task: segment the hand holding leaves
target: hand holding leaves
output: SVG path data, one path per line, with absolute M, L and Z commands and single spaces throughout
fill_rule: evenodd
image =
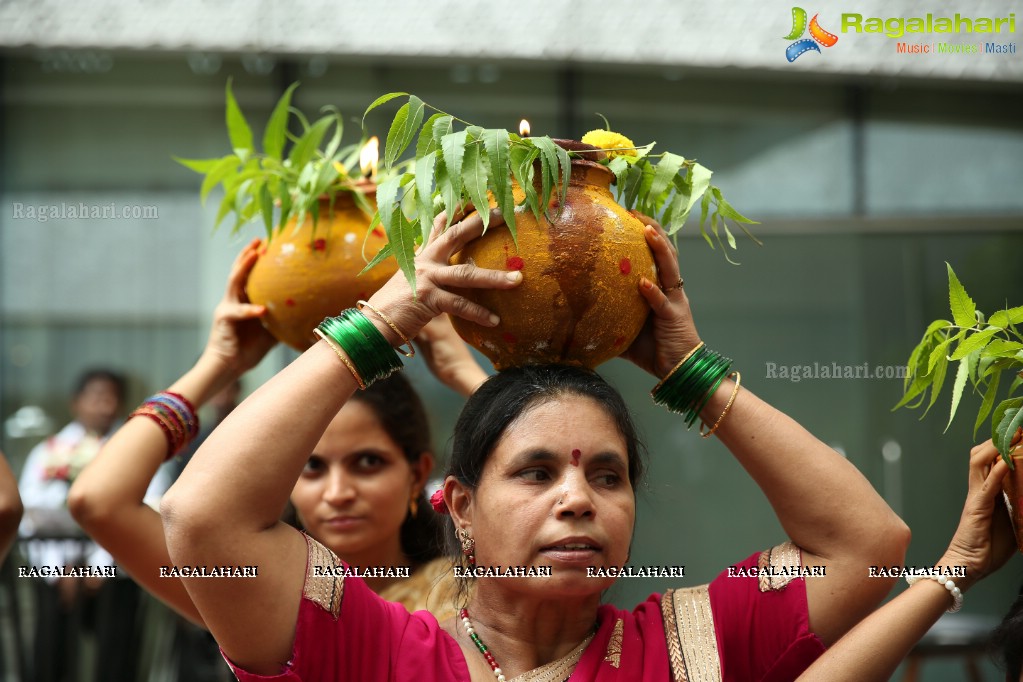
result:
M 954 418 L 967 384 L 977 393 L 983 396 L 974 427 L 974 433 L 992 412 L 1004 371 L 1016 374 L 1009 387 L 1008 396 L 994 410 L 992 422 L 992 439 L 997 450 L 1011 467 L 1012 463 L 1008 455 L 1010 441 L 1023 422 L 1023 397 L 1013 397 L 1023 382 L 1023 335 L 1017 325 L 1023 323 L 1023 306 L 998 311 L 987 318 L 979 311 L 950 266 L 946 264 L 948 269 L 950 310 L 953 320 L 937 320 L 929 325 L 921 340 L 910 355 L 903 397 L 893 410 L 903 406 L 918 407 L 925 401 L 929 389 L 930 397 L 924 415 L 934 405 L 945 381 L 949 362 L 957 362 L 953 384 L 951 406 L 946 430 Z

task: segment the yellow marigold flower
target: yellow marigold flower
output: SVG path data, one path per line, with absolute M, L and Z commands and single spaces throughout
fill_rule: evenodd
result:
M 591 130 L 580 140 L 584 143 L 593 145 L 602 149 L 607 150 L 607 156 L 609 160 L 619 156 L 637 156 L 634 142 L 625 136 L 615 132 L 601 129 Z

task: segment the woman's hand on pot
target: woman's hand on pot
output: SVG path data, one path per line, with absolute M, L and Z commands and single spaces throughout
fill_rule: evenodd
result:
M 1016 549 L 1016 545 L 1007 511 L 1003 501 L 1001 483 L 1009 472 L 1008 466 L 998 453 L 991 439 L 971 449 L 969 468 L 969 489 L 959 525 L 946 552 L 939 565 L 966 566 L 966 578 L 954 581 L 962 590 L 994 572 L 1008 561 Z
M 468 346 L 456 332 L 447 314 L 441 314 L 425 325 L 415 339 L 416 344 L 430 371 L 444 384 L 464 397 L 469 397 L 488 376 L 473 356 Z
M 496 326 L 501 321 L 494 313 L 456 293 L 451 289 L 508 289 L 516 287 L 522 280 L 521 272 L 484 269 L 470 263 L 451 265 L 450 259 L 471 241 L 483 234 L 483 223 L 478 213 L 474 213 L 455 222 L 445 230 L 446 215 L 443 211 L 435 218 L 429 240 L 415 255 L 416 287 L 414 293 L 401 269 L 369 300 L 372 305 L 386 314 L 407 337 L 414 338 L 427 323 L 441 313 L 447 313 L 484 326 Z M 396 345 L 402 341 L 382 322 L 370 315 L 375 325 Z M 489 230 L 503 225 L 503 217 L 498 209 L 491 209 Z
M 236 378 L 259 363 L 269 350 L 276 344 L 276 340 L 262 325 L 260 319 L 266 312 L 265 306 L 251 304 L 245 291 L 248 278 L 258 258 L 263 241 L 255 238 L 241 252 L 234 261 L 228 280 L 225 294 L 215 309 L 210 333 L 204 353 L 213 356 L 225 365 Z
M 644 222 L 646 240 L 653 254 L 659 281 L 653 282 L 645 277 L 641 278 L 639 287 L 640 293 L 650 306 L 651 312 L 640 334 L 622 356 L 660 379 L 664 376 L 691 350 L 701 341 L 695 326 L 680 272 L 677 252 L 669 237 L 656 221 L 634 210 L 632 214 Z

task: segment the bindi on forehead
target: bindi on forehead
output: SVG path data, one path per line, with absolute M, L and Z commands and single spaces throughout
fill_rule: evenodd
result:
M 573 449 L 571 453 L 571 464 L 578 467 L 580 462 L 581 450 L 577 449 Z

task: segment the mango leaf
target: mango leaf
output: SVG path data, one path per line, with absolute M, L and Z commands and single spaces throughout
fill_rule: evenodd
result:
M 451 194 L 453 195 L 455 204 L 457 204 L 462 195 L 462 169 L 467 139 L 467 132 L 463 130 L 444 135 L 441 140 L 442 152 Z M 455 205 L 449 204 L 445 201 L 448 212 L 446 227 L 449 227 L 454 217 Z
M 714 188 L 714 195 L 718 204 L 718 210 L 721 214 L 723 218 L 728 218 L 738 223 L 753 224 L 759 224 L 759 223 L 744 216 L 734 209 L 734 207 L 725 200 L 718 188 Z
M 649 190 L 649 201 L 645 202 L 652 210 L 648 214 L 652 215 L 663 201 L 664 196 L 673 185 L 673 181 L 685 163 L 685 158 L 671 153 L 665 153 L 655 167 L 654 175 Z
M 296 82 L 290 85 L 278 101 L 269 119 L 264 131 L 262 147 L 265 154 L 274 158 L 281 158 L 285 140 L 285 133 L 289 116 L 289 111 L 293 92 L 300 84 Z
M 330 115 L 335 124 L 335 130 L 331 140 L 328 144 L 326 149 L 323 153 L 323 156 L 332 162 L 336 160 L 335 155 L 339 149 L 344 130 L 343 117 L 339 111 L 332 104 L 326 108 L 332 111 Z
M 171 156 L 174 161 L 198 173 L 205 174 L 209 172 L 214 168 L 222 161 L 221 157 L 206 159 L 187 159 Z
M 609 170 L 611 170 L 615 177 L 617 186 L 621 183 L 625 171 L 629 168 L 628 157 L 618 156 L 611 160 L 608 165 Z
M 988 328 L 965 337 L 960 343 L 950 357 L 951 360 L 958 360 L 964 358 L 973 351 L 983 349 L 991 339 L 992 336 L 1000 330 L 997 328 Z
M 388 243 L 371 259 L 359 274 L 360 276 L 368 271 L 384 260 L 392 255 L 392 248 L 390 243 Z
M 1013 357 L 1021 350 L 1023 350 L 1023 343 L 1001 339 L 994 339 L 985 347 L 983 353 L 985 357 Z
M 438 151 L 434 150 L 416 160 L 414 171 L 418 202 L 417 203 L 417 218 L 424 243 L 428 240 L 433 221 L 432 184 Z
M 293 169 L 302 169 L 315 155 L 327 131 L 334 122 L 332 117 L 325 117 L 318 120 L 299 137 L 289 153 L 289 160 Z
M 253 150 L 253 138 L 251 130 L 234 97 L 231 86 L 231 82 L 229 78 L 226 89 L 226 123 L 232 148 L 236 150 Z
M 933 378 L 931 388 L 931 397 L 927 407 L 921 419 L 925 416 L 930 409 L 935 403 L 943 385 L 945 379 L 948 363 L 947 355 L 943 352 L 939 352 L 937 361 L 932 369 Z
M 453 183 L 446 165 L 442 159 L 438 159 L 435 168 L 435 178 L 437 190 L 447 215 L 445 229 L 451 225 L 454 213 L 460 202 L 461 194 L 454 191 Z M 459 185 L 461 182 L 460 175 L 458 179 Z
M 965 289 L 956 276 L 950 265 L 946 262 L 948 272 L 950 308 L 956 325 L 967 328 L 975 326 L 976 321 L 976 307 L 974 301 L 970 298 Z
M 947 352 L 949 345 L 959 337 L 966 330 L 964 330 L 955 335 L 947 337 L 933 348 L 930 354 L 927 367 L 927 375 L 932 373 L 939 360 L 943 358 L 947 360 Z
M 973 431 L 974 438 L 979 428 L 992 409 L 999 385 L 1001 373 L 996 373 L 988 385 L 983 397 L 979 412 L 976 418 Z
M 447 119 L 448 128 L 450 128 L 451 117 L 442 113 L 435 113 L 426 121 L 421 130 L 418 138 L 415 157 L 419 159 L 440 148 L 439 138 L 434 138 L 434 129 L 436 124 L 442 119 Z
M 1004 310 L 1000 310 L 993 313 L 987 323 L 997 327 L 1005 328 L 1013 324 L 1018 324 L 1023 322 L 1023 306 Z
M 209 171 L 204 179 L 200 190 L 201 204 L 205 206 L 205 201 L 209 192 L 229 174 L 237 168 L 241 161 L 236 155 L 229 155 L 219 160 L 216 166 Z
M 214 223 L 214 231 L 217 229 L 222 221 L 233 208 L 235 203 L 235 199 L 239 189 L 240 185 L 236 185 L 225 191 L 225 194 L 221 201 Z
M 468 196 L 482 219 L 484 231 L 488 228 L 490 216 L 489 205 L 487 195 L 487 187 L 489 176 L 489 171 L 481 145 L 471 144 L 466 147 L 463 168 L 463 183 Z
M 402 178 L 396 176 L 388 179 L 379 185 L 377 192 L 378 215 L 387 235 L 388 241 L 392 248 L 392 252 L 411 287 L 414 297 L 416 290 L 414 256 L 415 258 L 415 235 L 413 227 L 404 217 L 397 200 L 397 196 Z
M 432 139 L 437 148 L 441 147 L 442 138 L 453 131 L 453 117 L 446 115 L 437 119 L 434 123 L 432 133 Z
M 1011 459 L 1008 454 L 1012 439 L 1016 431 L 1023 422 L 1023 397 L 1011 398 L 1003 401 L 995 408 L 992 420 L 992 435 L 993 443 L 1006 462 L 1012 466 Z
M 689 202 L 686 208 L 687 212 L 699 201 L 705 196 L 705 193 L 710 186 L 710 180 L 713 174 L 710 170 L 698 163 L 694 163 L 689 172 L 691 191 Z M 708 203 L 702 207 L 700 223 L 702 227 L 706 218 L 707 208 L 709 206 L 709 194 L 707 199 Z
M 701 203 L 700 226 L 701 234 L 709 246 L 713 249 L 715 248 L 714 244 L 705 228 L 706 221 L 710 204 L 711 195 L 705 191 L 704 191 Z M 692 197 L 689 202 L 692 203 Z
M 391 92 L 377 98 L 364 112 L 362 119 L 362 127 L 365 128 L 365 118 L 370 112 L 379 106 L 395 98 L 410 95 L 406 92 Z
M 567 151 L 559 145 L 555 145 L 555 150 L 557 154 L 561 169 L 559 200 L 559 215 L 563 208 L 566 199 L 571 177 L 571 160 Z
M 539 199 L 544 208 L 544 213 L 549 214 L 548 210 L 551 193 L 557 181 L 559 160 L 557 151 L 558 147 L 548 136 L 530 138 L 532 142 L 540 150 L 541 170 L 541 193 Z
M 407 103 L 400 108 L 393 121 L 387 137 L 385 148 L 385 167 L 391 167 L 398 159 L 410 144 L 424 117 L 425 105 L 418 97 L 411 95 Z
M 536 221 L 540 221 L 542 213 L 533 181 L 533 163 L 541 153 L 537 148 L 525 145 L 512 145 L 510 152 L 510 162 L 512 173 L 516 181 L 525 194 L 525 202 L 533 213 Z
M 511 185 L 512 177 L 510 155 L 510 139 L 507 131 L 503 129 L 485 129 L 482 138 L 487 154 L 490 167 L 490 185 L 497 204 L 501 211 L 513 240 L 517 245 L 517 236 L 515 218 L 515 203 Z
M 730 248 L 734 250 L 737 248 L 736 241 L 732 233 L 729 229 L 722 216 L 722 226 L 725 232 L 727 241 Z
M 647 161 L 645 160 L 633 166 L 641 171 L 634 182 L 631 179 L 626 191 L 625 203 L 627 208 L 631 210 L 641 198 L 647 195 L 654 176 L 654 167 Z
M 260 189 L 260 211 L 263 217 L 268 240 L 272 237 L 273 229 L 273 199 L 269 187 L 264 183 Z
M 968 359 L 964 357 L 959 363 L 953 385 L 951 406 L 949 418 L 945 428 L 945 433 L 952 423 L 962 396 L 968 376 Z
M 282 182 L 279 186 L 277 196 L 280 202 L 280 213 L 278 227 L 282 230 L 291 213 L 292 203 L 292 198 L 288 184 Z

